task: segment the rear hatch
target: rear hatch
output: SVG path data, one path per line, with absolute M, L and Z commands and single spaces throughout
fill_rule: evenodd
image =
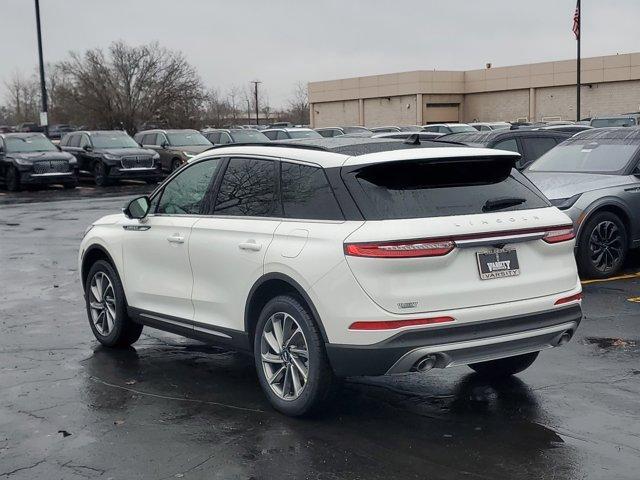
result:
M 438 311 L 480 306 L 527 299 L 568 291 L 576 287 L 577 276 L 573 250 L 573 233 L 569 218 L 550 204 L 529 181 L 512 167 L 517 157 L 505 154 L 468 157 L 383 162 L 343 167 L 342 176 L 367 221 L 345 240 L 345 255 L 354 276 L 371 299 L 387 311 L 400 314 Z

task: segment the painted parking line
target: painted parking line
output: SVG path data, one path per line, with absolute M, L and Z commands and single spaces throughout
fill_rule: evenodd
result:
M 597 279 L 580 281 L 582 285 L 586 285 L 594 283 L 598 283 L 609 282 L 619 280 L 624 280 L 631 279 L 640 278 L 640 272 L 635 272 L 637 273 L 632 273 L 608 278 L 604 279 Z

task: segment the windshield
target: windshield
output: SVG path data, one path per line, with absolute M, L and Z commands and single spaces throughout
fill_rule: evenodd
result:
M 269 138 L 261 132 L 254 130 L 248 130 L 241 130 L 230 132 L 231 135 L 235 143 L 257 143 L 270 142 Z
M 167 133 L 168 139 L 172 146 L 210 146 L 211 144 L 205 137 L 198 132 L 194 131 L 188 131 L 184 132 L 179 132 Z
M 634 157 L 639 148 L 639 144 L 624 144 L 614 140 L 585 140 L 579 143 L 571 143 L 560 145 L 550 150 L 531 165 L 528 170 L 533 171 L 562 172 L 578 172 L 611 174 L 620 173 Z
M 471 126 L 467 125 L 449 125 L 448 127 L 452 133 L 471 132 L 476 132 L 477 130 Z
M 289 130 L 288 132 L 291 138 L 322 138 L 322 137 L 318 132 L 311 130 Z
M 6 137 L 5 139 L 6 151 L 11 153 L 32 152 L 43 152 L 56 151 L 58 150 L 54 144 L 43 135 L 29 135 L 31 136 L 11 137 Z
M 117 133 L 101 133 L 99 134 L 92 134 L 91 138 L 95 149 L 124 148 L 140 148 L 138 144 L 128 135 Z
M 623 127 L 632 126 L 636 124 L 634 118 L 628 117 L 622 118 L 609 118 L 593 119 L 591 122 L 591 126 L 598 128 L 609 127 Z

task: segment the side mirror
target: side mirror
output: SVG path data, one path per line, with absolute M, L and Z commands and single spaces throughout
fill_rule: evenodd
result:
M 164 141 L 163 143 L 162 141 L 161 148 L 165 149 L 168 148 L 169 145 L 167 141 Z
M 90 145 L 85 145 L 81 148 L 83 148 L 83 150 L 88 152 L 93 150 L 92 146 Z
M 634 170 L 631 174 L 637 177 L 640 177 L 640 165 L 638 165 Z M 2 152 L 0 149 L 0 154 L 2 154 Z
M 132 200 L 123 208 L 123 212 L 126 217 L 130 219 L 141 219 L 147 216 L 150 206 L 150 199 L 146 196 L 142 196 Z

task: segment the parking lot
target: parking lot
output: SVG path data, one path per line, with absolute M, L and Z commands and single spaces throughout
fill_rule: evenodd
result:
M 251 359 L 147 328 L 134 348 L 115 350 L 101 348 L 89 330 L 77 269 L 77 250 L 84 228 L 101 215 L 118 211 L 128 197 L 151 189 L 148 185 L 132 183 L 95 191 L 88 183 L 73 191 L 51 189 L 13 194 L 0 190 L 0 460 L 0 478 L 23 479 L 142 478 L 316 478 L 422 478 L 445 479 L 474 478 L 637 479 L 640 466 L 640 278 L 640 255 L 633 254 L 622 278 L 584 283 L 584 319 L 574 339 L 565 347 L 544 352 L 532 368 L 503 384 L 483 380 L 464 367 L 391 377 L 346 379 L 337 402 L 315 419 L 296 420 L 277 413 L 268 404 L 259 387 Z

